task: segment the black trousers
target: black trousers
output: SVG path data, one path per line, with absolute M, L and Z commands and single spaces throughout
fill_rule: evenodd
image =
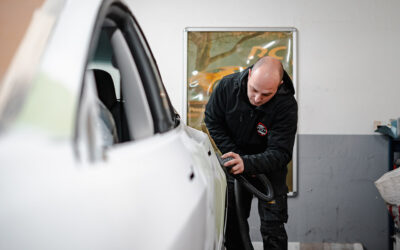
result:
M 288 244 L 288 239 L 284 225 L 287 221 L 288 217 L 287 210 L 287 194 L 283 195 L 275 196 L 273 201 L 269 202 L 268 203 L 260 200 L 258 202 L 258 208 L 261 224 L 260 230 L 262 235 L 264 250 L 273 250 L 277 249 L 287 250 Z M 225 239 L 225 245 L 228 250 L 243 250 L 244 248 L 240 231 L 235 203 L 234 186 L 234 179 L 229 176 L 228 179 L 228 209 Z M 245 231 L 249 234 L 249 228 L 247 220 L 250 214 L 251 206 L 253 195 L 243 188 L 239 188 L 239 190 L 241 197 L 240 203 L 243 215 L 245 219 Z

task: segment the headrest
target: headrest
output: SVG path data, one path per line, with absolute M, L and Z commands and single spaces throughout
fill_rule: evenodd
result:
M 115 89 L 113 81 L 111 75 L 107 72 L 103 70 L 97 69 L 93 69 L 94 75 L 95 77 L 97 90 L 99 98 L 108 109 L 110 110 L 117 100 L 116 97 Z

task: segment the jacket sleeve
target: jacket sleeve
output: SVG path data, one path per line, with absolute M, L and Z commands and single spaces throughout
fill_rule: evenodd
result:
M 213 92 L 206 106 L 205 115 L 205 123 L 209 132 L 219 149 L 223 154 L 229 152 L 240 153 L 239 149 L 232 139 L 229 134 L 229 130 L 226 124 L 225 119 L 225 113 L 227 102 L 227 94 L 224 88 L 224 83 L 225 79 L 223 79 Z
M 268 145 L 265 151 L 261 153 L 252 155 L 241 155 L 244 163 L 244 174 L 248 175 L 261 174 L 268 174 L 273 172 L 286 166 L 291 161 L 297 126 L 297 120 L 298 118 L 297 113 L 298 107 L 295 99 L 293 97 L 292 101 L 284 105 L 277 110 L 277 114 L 272 126 L 268 131 Z

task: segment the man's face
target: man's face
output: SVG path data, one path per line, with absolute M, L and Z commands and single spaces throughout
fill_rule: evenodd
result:
M 253 75 L 250 69 L 249 74 L 247 88 L 247 93 L 250 103 L 255 106 L 260 106 L 266 103 L 271 100 L 276 93 L 279 86 L 282 83 L 281 80 L 273 76 L 269 77 L 262 77 L 256 71 Z

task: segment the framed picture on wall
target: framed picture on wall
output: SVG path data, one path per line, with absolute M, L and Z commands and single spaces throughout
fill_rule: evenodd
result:
M 292 79 L 296 91 L 297 53 L 296 52 L 297 34 L 296 28 L 186 28 L 184 31 L 184 88 L 183 119 L 187 125 L 200 130 L 203 122 L 204 116 L 205 106 L 212 92 L 222 78 L 227 75 L 244 70 L 255 63 L 262 56 L 271 56 L 276 58 L 281 61 L 284 68 Z M 294 196 L 297 192 L 297 141 L 296 139 L 293 156 L 293 160 L 288 165 L 287 184 L 289 188 L 289 195 Z

